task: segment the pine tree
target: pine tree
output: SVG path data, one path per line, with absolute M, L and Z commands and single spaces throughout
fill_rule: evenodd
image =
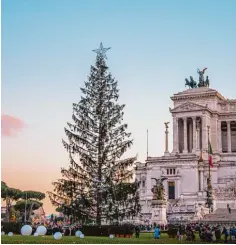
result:
M 79 102 L 73 104 L 73 113 L 72 117 L 73 123 L 69 123 L 65 130 L 68 141 L 63 140 L 63 144 L 69 155 L 70 159 L 70 165 L 68 169 L 62 169 L 63 178 L 53 183 L 55 188 L 54 192 L 49 192 L 49 196 L 53 205 L 62 207 L 69 213 L 75 217 L 85 220 L 92 219 L 99 225 L 104 221 L 113 221 L 137 215 L 140 210 L 138 191 L 138 186 L 136 182 L 132 183 L 133 173 L 133 167 L 136 157 L 132 157 L 127 159 L 121 159 L 123 155 L 131 146 L 133 142 L 130 138 L 131 134 L 126 132 L 127 124 L 122 123 L 124 114 L 123 110 L 126 105 L 119 105 L 118 100 L 119 96 L 117 87 L 117 83 L 108 70 L 105 53 L 108 49 L 104 49 L 101 42 L 99 50 L 94 50 L 97 54 L 95 66 L 91 66 L 91 71 L 85 84 L 84 88 L 81 88 L 82 96 Z M 122 198 L 122 191 L 125 193 Z

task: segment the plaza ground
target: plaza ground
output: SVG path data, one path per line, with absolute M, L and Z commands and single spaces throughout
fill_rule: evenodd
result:
M 9 237 L 5 235 L 1 237 L 1 243 L 4 244 L 40 244 L 48 244 L 46 243 L 53 244 L 51 243 L 59 244 L 63 244 L 61 243 L 68 244 L 128 244 L 126 243 L 133 244 L 166 244 L 187 243 L 187 244 L 192 243 L 198 244 L 201 242 L 200 241 L 197 235 L 196 237 L 196 241 L 195 242 L 191 242 L 185 241 L 185 239 L 181 242 L 180 242 L 175 238 L 169 238 L 167 234 L 162 234 L 160 239 L 156 239 L 156 241 L 153 237 L 153 233 L 141 233 L 139 238 L 117 238 L 111 239 L 107 237 L 93 237 L 89 236 L 82 239 L 78 238 L 74 236 L 68 236 L 64 237 L 60 240 L 56 240 L 51 236 L 36 237 L 32 236 L 28 236 L 14 235 L 13 237 Z

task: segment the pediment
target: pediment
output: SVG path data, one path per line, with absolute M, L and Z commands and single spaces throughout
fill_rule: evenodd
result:
M 183 104 L 176 107 L 177 108 L 170 109 L 170 112 L 173 113 L 178 112 L 193 111 L 205 110 L 208 107 L 200 105 L 190 102 L 187 102 Z

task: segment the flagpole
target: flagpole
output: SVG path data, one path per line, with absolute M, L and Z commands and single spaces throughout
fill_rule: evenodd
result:
M 209 131 L 210 127 L 208 124 L 207 128 L 208 136 L 208 162 L 209 160 L 209 141 L 210 143 L 209 139 L 210 141 L 209 136 Z M 211 178 L 211 173 L 210 169 L 211 165 L 210 167 L 210 161 L 208 164 L 209 179 L 209 184 L 210 186 Z
M 212 154 L 212 153 L 210 142 L 209 132 L 210 126 L 207 126 L 208 136 L 208 163 L 209 167 L 208 165 L 209 175 L 208 179 L 207 194 L 207 200 L 209 211 L 210 214 L 213 210 L 212 211 L 213 206 L 213 202 L 212 204 L 213 199 L 212 192 L 211 178 L 211 174 L 210 167 L 211 169 L 210 163 L 211 159 L 210 161 L 210 154 Z M 210 150 L 211 152 L 209 152 Z
M 148 158 L 148 128 L 147 130 L 147 160 Z

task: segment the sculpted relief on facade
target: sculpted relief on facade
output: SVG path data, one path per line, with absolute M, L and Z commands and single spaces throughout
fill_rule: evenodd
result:
M 235 179 L 231 179 L 231 183 L 230 181 L 228 185 L 227 183 L 224 187 L 217 186 L 219 187 L 214 190 L 215 197 L 219 199 L 226 199 L 224 198 L 231 199 L 236 199 L 236 177 Z
M 169 109 L 171 113 L 183 112 L 188 111 L 203 110 L 207 108 L 208 107 L 206 107 L 199 105 L 196 104 L 191 102 L 187 102 L 183 104 L 172 109 L 171 108 Z

